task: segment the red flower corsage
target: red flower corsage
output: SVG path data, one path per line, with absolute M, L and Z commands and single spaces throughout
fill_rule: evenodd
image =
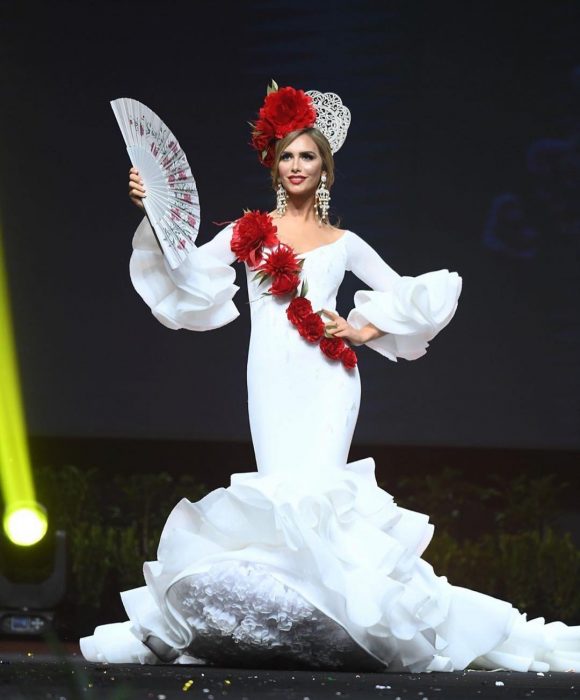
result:
M 325 337 L 320 342 L 321 351 L 329 358 L 333 360 L 339 360 L 347 347 L 345 343 L 341 338 L 329 337 Z
M 353 369 L 357 364 L 357 358 L 356 354 L 353 349 L 349 347 L 345 347 L 343 351 L 340 356 L 340 358 L 345 368 L 349 369 Z
M 242 217 L 235 222 L 230 246 L 239 261 L 245 262 L 251 267 L 255 267 L 261 262 L 264 247 L 271 248 L 278 244 L 277 229 L 273 223 L 270 214 L 257 211 L 246 211 Z
M 286 311 L 287 316 L 290 322 L 295 326 L 299 326 L 304 319 L 313 312 L 311 303 L 305 296 L 296 296 L 290 303 Z
M 280 244 L 269 253 L 262 265 L 257 268 L 257 273 L 254 279 L 260 279 L 260 284 L 267 280 L 273 280 L 267 293 L 277 296 L 293 293 L 298 287 L 300 283 L 300 274 L 303 262 L 296 257 L 293 250 L 290 246 L 284 244 Z
M 319 314 L 314 312 L 305 317 L 297 327 L 298 331 L 303 338 L 312 343 L 318 343 L 323 338 L 324 334 L 325 326 Z
M 289 295 L 293 296 L 286 310 L 287 318 L 305 340 L 318 345 L 325 356 L 332 360 L 341 361 L 345 368 L 352 369 L 358 364 L 356 354 L 342 339 L 325 335 L 325 325 L 321 317 L 321 311 L 315 313 L 310 302 L 306 297 L 308 288 L 305 280 L 298 291 L 304 259 L 299 259 L 290 246 L 280 243 L 276 235 L 276 229 L 269 214 L 256 211 L 246 211 L 242 217 L 235 222 L 231 242 L 231 248 L 238 260 L 245 262 L 256 274 L 253 279 L 259 281 L 259 285 L 270 281 L 270 288 L 263 294 L 277 296 Z M 264 247 L 270 248 L 270 252 L 264 254 Z
M 273 163 L 275 142 L 293 131 L 314 126 L 317 115 L 311 96 L 306 95 L 304 91 L 289 87 L 278 88 L 277 84 L 272 80 L 262 107 L 259 111 L 259 117 L 253 125 L 252 138 L 252 146 L 257 150 L 260 161 L 267 167 L 271 167 Z

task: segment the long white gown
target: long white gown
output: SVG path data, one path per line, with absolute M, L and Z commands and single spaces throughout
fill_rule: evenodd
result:
M 184 499 L 173 509 L 162 532 L 157 561 L 144 564 L 145 587 L 121 593 L 129 621 L 97 627 L 93 636 L 81 640 L 82 653 L 90 661 L 158 663 L 203 661 L 234 665 L 277 664 L 400 671 L 450 671 L 472 666 L 526 671 L 569 670 L 580 662 L 580 629 L 539 619 L 530 621 L 509 603 L 451 584 L 421 558 L 434 532 L 426 516 L 397 506 L 390 495 L 377 486 L 372 458 L 346 463 L 359 408 L 360 384 L 358 369 L 348 370 L 302 338 L 285 316 L 288 300 L 263 295 L 251 273 L 247 275 L 252 327 L 247 372 L 249 416 L 258 472 L 232 474 L 230 487 L 215 490 L 195 504 Z M 367 344 L 389 359 L 415 359 L 425 354 L 429 342 L 453 318 L 461 289 L 461 277 L 444 269 L 415 277 L 400 277 L 356 234 L 347 230 L 339 240 L 304 253 L 303 275 L 307 280 L 313 309 L 335 309 L 336 295 L 346 270 L 352 271 L 371 291 L 357 291 L 348 321 L 359 329 L 370 321 L 386 334 Z M 145 218 L 135 233 L 130 270 L 135 288 L 161 323 L 172 329 L 210 330 L 227 324 L 239 315 L 232 299 L 236 292 L 230 225 L 208 243 L 194 250 L 178 270 L 172 272 L 165 262 Z

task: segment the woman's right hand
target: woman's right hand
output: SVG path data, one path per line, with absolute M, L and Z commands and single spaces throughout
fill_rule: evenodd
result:
M 129 172 L 129 197 L 134 204 L 140 209 L 144 211 L 143 199 L 146 195 L 144 186 L 138 170 L 134 167 L 132 167 Z

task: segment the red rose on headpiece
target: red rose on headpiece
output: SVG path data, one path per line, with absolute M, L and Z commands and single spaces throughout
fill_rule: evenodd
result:
M 313 105 L 312 98 L 302 90 L 297 90 L 291 87 L 283 87 L 268 94 L 259 113 L 260 120 L 265 120 L 272 126 L 275 138 L 281 138 L 292 131 L 313 126 L 316 120 L 316 111 Z
M 312 313 L 303 319 L 299 326 L 297 326 L 299 332 L 301 336 L 310 342 L 315 343 L 319 341 L 324 336 L 324 323 L 318 314 Z
M 341 354 L 340 358 L 345 368 L 349 369 L 353 369 L 357 364 L 357 357 L 355 353 L 351 348 L 347 347 Z
M 291 301 L 286 311 L 287 317 L 292 324 L 296 326 L 300 325 L 301 321 L 313 312 L 312 306 L 310 301 L 304 297 L 298 296 Z
M 266 259 L 258 269 L 266 277 L 272 277 L 272 284 L 269 290 L 270 293 L 277 296 L 291 293 L 297 288 L 300 282 L 301 261 L 296 256 L 292 248 L 284 244 L 279 244 L 275 249 L 271 251 Z
M 262 259 L 262 247 L 274 247 L 278 241 L 276 234 L 277 229 L 268 213 L 263 213 L 256 210 L 247 212 L 235 222 L 230 246 L 239 261 L 245 262 L 254 268 Z
M 252 145 L 258 152 L 259 158 L 263 164 L 270 168 L 273 163 L 275 141 L 285 136 L 292 131 L 314 126 L 317 115 L 312 99 L 302 90 L 297 90 L 291 87 L 277 88 L 274 82 L 259 112 L 259 118 L 253 126 Z
M 320 348 L 323 353 L 332 360 L 336 360 L 340 359 L 343 353 L 347 349 L 345 342 L 340 338 L 325 338 L 327 337 L 321 339 L 320 344 Z

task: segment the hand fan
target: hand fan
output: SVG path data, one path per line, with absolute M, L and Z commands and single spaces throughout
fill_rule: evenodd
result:
M 196 185 L 185 155 L 174 135 L 157 115 L 145 105 L 131 98 L 120 98 L 110 102 L 125 141 L 131 162 L 138 169 L 146 190 L 144 204 L 146 213 L 154 230 L 158 242 L 171 268 L 175 269 L 183 262 L 192 248 L 199 229 L 200 206 Z

